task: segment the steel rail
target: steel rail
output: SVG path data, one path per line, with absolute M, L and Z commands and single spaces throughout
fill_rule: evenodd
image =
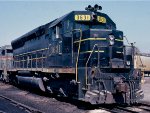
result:
M 39 110 L 26 105 L 16 101 L 5 96 L 1 95 L 0 94 L 0 98 L 2 98 L 9 101 L 14 104 L 26 110 L 30 113 L 45 113 Z

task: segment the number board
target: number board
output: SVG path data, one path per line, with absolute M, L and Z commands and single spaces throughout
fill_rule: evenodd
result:
M 91 15 L 75 15 L 74 19 L 76 20 L 74 21 L 90 21 L 91 19 Z M 97 16 L 97 21 L 101 23 L 106 23 L 106 18 L 101 16 Z
M 75 15 L 75 20 L 78 21 L 90 21 L 91 20 L 91 16 L 89 15 Z
M 97 21 L 101 23 L 106 23 L 106 18 L 105 18 L 101 16 L 97 16 Z

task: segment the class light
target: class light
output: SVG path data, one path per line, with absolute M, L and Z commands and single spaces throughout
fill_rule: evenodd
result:
M 130 64 L 130 61 L 126 61 L 126 63 L 129 67 Z

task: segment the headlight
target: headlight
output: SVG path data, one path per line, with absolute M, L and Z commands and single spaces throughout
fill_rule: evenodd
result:
M 129 67 L 130 64 L 130 61 L 126 61 L 126 63 Z
M 114 45 L 114 39 L 115 39 L 114 35 L 109 35 L 109 39 L 110 45 Z

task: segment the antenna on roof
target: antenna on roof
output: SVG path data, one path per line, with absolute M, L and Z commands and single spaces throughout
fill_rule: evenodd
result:
M 91 5 L 87 5 L 89 6 L 84 9 L 88 11 L 97 12 L 98 10 L 102 10 L 102 7 L 96 4 L 95 4 L 93 8 Z

